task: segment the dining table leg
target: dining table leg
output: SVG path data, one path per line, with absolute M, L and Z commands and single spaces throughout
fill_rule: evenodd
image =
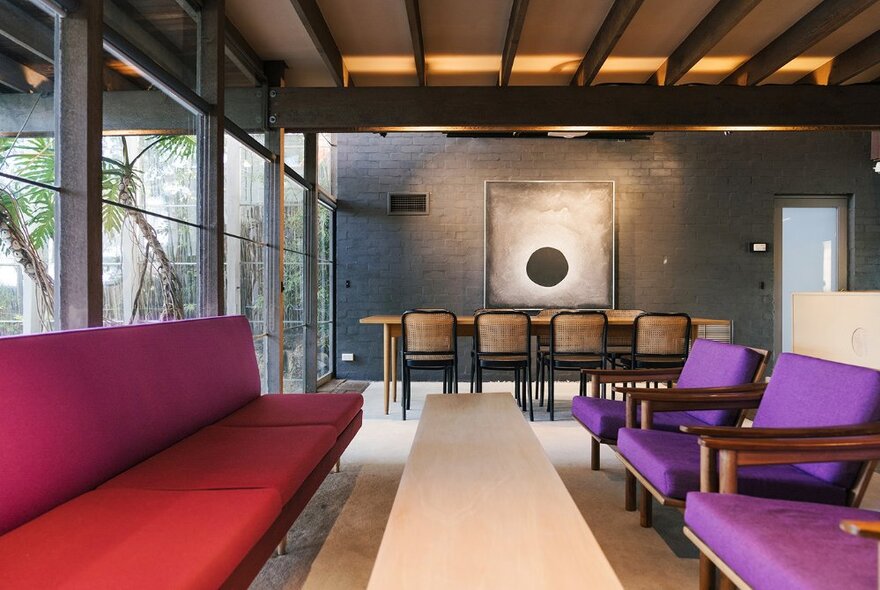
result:
M 397 337 L 391 336 L 391 378 L 392 400 L 393 402 L 397 402 L 397 366 L 398 356 Z
M 391 370 L 391 329 L 389 324 L 383 324 L 383 357 L 384 401 L 384 411 L 387 416 L 389 413 L 390 374 Z

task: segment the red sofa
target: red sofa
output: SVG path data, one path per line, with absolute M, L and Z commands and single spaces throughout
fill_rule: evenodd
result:
M 0 588 L 246 588 L 360 429 L 363 399 L 360 394 L 260 395 L 260 380 L 249 325 L 244 317 L 222 317 L 166 323 L 0 338 Z

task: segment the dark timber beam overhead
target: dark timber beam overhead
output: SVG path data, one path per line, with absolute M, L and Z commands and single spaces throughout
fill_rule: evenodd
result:
M 39 92 L 51 92 L 53 87 L 52 81 L 30 68 L 13 60 L 5 55 L 0 54 L 0 85 L 16 92 L 24 93 Z
M 582 86 L 589 85 L 595 77 L 616 45 L 620 38 L 642 4 L 644 0 L 615 0 L 610 10 L 586 54 L 579 66 L 571 82 L 572 86 Z
M 664 85 L 672 85 L 676 83 L 755 7 L 759 4 L 761 0 L 720 0 L 709 13 L 677 48 L 653 77 L 653 82 Z
M 419 0 L 405 0 L 406 11 L 408 18 L 413 49 L 416 70 L 419 86 L 426 86 L 425 52 L 424 47 L 419 4 Z
M 512 70 L 526 15 L 528 8 L 529 0 L 514 0 L 512 5 L 510 18 L 504 45 L 499 80 L 499 85 L 504 86 L 508 85 Z
M 20 47 L 50 63 L 54 62 L 53 31 L 23 11 L 8 0 L 0 0 L 0 36 L 5 37 Z
M 341 89 L 323 88 L 276 88 L 268 106 L 276 127 L 305 132 L 464 131 L 535 131 L 576 130 L 583 131 L 772 130 L 880 129 L 880 86 L 871 85 L 829 86 L 644 86 L 546 87 L 396 87 Z
M 722 84 L 756 85 L 777 71 L 783 66 L 826 37 L 876 2 L 878 0 L 825 0 L 725 79 Z
M 880 63 L 880 30 L 852 47 L 800 80 L 799 83 L 806 83 L 835 85 L 844 83 Z
M 308 34 L 329 70 L 335 84 L 339 87 L 353 84 L 347 78 L 341 53 L 324 18 L 316 0 L 290 0 Z

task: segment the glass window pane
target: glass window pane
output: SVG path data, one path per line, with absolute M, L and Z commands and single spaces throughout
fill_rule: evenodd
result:
M 285 327 L 304 324 L 305 319 L 303 304 L 303 271 L 306 258 L 302 255 L 285 252 L 284 257 L 283 280 L 283 318 Z
M 36 333 L 51 330 L 53 326 L 55 270 L 53 256 L 53 243 L 55 226 L 54 211 L 57 194 L 53 191 L 36 187 L 29 184 L 0 179 L 0 335 Z
M 266 370 L 265 347 L 266 319 L 263 275 L 266 252 L 266 247 L 255 243 L 227 236 L 225 240 L 225 249 L 226 313 L 230 315 L 244 315 L 249 321 L 254 339 L 254 344 L 261 375 L 262 390 L 266 392 Z
M 334 212 L 328 207 L 319 203 L 318 212 L 318 256 L 319 260 L 333 261 L 333 218 Z
M 189 318 L 196 317 L 198 310 L 198 228 L 124 209 L 112 204 L 104 204 L 104 272 L 105 324 L 110 325 Z
M 150 2 L 135 2 L 128 0 L 105 0 L 104 5 L 104 20 L 106 24 L 120 34 L 169 73 L 192 89 L 198 91 L 197 84 L 199 30 L 193 16 L 187 13 L 176 0 L 150 0 Z
M 331 373 L 332 369 L 332 347 L 333 325 L 329 323 L 323 323 L 318 325 L 318 359 L 317 363 L 318 369 L 318 379 Z
M 332 287 L 333 265 L 329 262 L 320 262 L 318 266 L 318 322 L 329 322 L 333 320 L 333 313 L 332 304 L 333 298 Z
M 284 249 L 289 251 L 304 252 L 304 211 L 303 206 L 306 190 L 296 183 L 285 176 L 284 187 Z
M 322 133 L 318 135 L 318 185 L 326 192 L 332 195 L 335 194 L 333 182 L 333 177 L 335 173 L 335 146 L 330 135 Z
M 303 384 L 305 349 L 305 327 L 294 327 L 292 328 L 285 328 L 283 336 L 283 393 L 296 393 L 303 392 Z
M 304 157 L 305 153 L 304 140 L 304 135 L 300 133 L 287 133 L 284 137 L 284 155 L 286 164 L 301 175 L 304 175 Z
M 225 231 L 230 234 L 259 242 L 264 242 L 263 221 L 264 202 L 266 195 L 266 187 L 265 183 L 267 162 L 261 157 L 228 134 L 225 143 L 225 159 L 224 180 L 225 184 L 224 205 Z

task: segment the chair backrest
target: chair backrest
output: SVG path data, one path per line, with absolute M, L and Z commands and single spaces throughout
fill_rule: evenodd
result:
M 562 311 L 576 311 L 576 310 L 557 308 L 546 308 L 539 311 L 539 313 L 534 317 L 543 318 L 549 318 Z M 540 347 L 549 347 L 550 343 L 550 338 L 549 334 L 541 334 L 537 336 L 537 342 Z
M 606 351 L 606 341 L 608 322 L 606 314 L 600 311 L 578 310 L 580 311 L 561 311 L 554 314 L 551 319 L 550 326 L 550 340 L 551 354 L 605 355 Z
M 755 417 L 754 426 L 792 428 L 835 426 L 866 423 L 880 420 L 880 372 L 873 369 L 844 364 L 785 352 L 778 358 L 771 378 Z M 801 470 L 830 483 L 849 488 L 854 486 L 862 463 L 814 463 L 797 465 Z
M 454 313 L 447 310 L 435 309 L 420 309 L 405 312 L 402 316 L 402 345 L 404 353 L 455 353 L 457 346 L 457 319 Z
M 761 379 L 768 355 L 767 351 L 701 339 L 696 339 L 675 387 L 686 388 L 722 387 L 751 383 Z M 716 426 L 728 426 L 736 424 L 740 414 L 740 410 L 703 410 L 688 413 L 708 424 Z
M 614 325 L 610 325 L 608 329 L 607 342 L 607 347 L 626 347 L 631 348 L 633 339 L 633 325 L 624 326 Z M 614 318 L 625 318 L 633 320 L 638 316 L 645 313 L 643 310 L 611 309 L 605 311 L 606 315 L 609 319 Z
M 242 315 L 141 325 L 81 330 L 0 339 L 0 358 L 4 359 L 0 379 L 0 535 L 98 485 L 209 424 L 218 421 L 260 395 L 260 378 L 250 326 Z
M 519 311 L 488 311 L 476 315 L 474 320 L 475 324 L 474 333 L 474 349 L 477 353 L 500 354 L 528 354 L 530 350 L 531 324 L 530 317 L 527 313 Z
M 634 320 L 632 351 L 633 357 L 679 357 L 683 360 L 688 356 L 691 327 L 691 321 L 689 315 L 682 313 L 659 313 L 654 312 L 639 314 Z

